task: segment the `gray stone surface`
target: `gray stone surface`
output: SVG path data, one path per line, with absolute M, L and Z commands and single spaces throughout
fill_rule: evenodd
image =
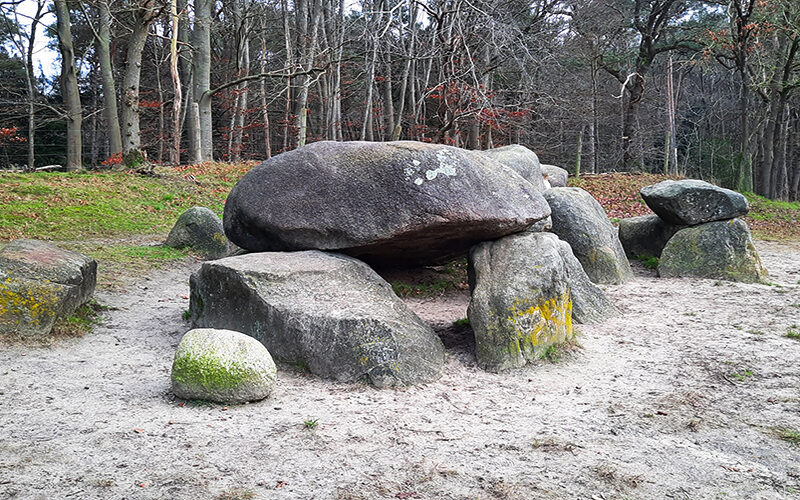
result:
M 483 154 L 452 147 L 408 141 L 382 143 L 321 141 L 274 157 L 248 172 L 233 189 L 227 200 L 223 219 L 226 235 L 236 244 L 250 251 L 338 250 L 374 264 L 396 266 L 436 263 L 463 254 L 475 243 L 520 231 L 549 215 L 549 208 L 539 192 L 514 171 Z
M 437 379 L 444 361 L 444 347 L 432 329 L 418 318 L 393 292 L 391 286 L 364 263 L 349 257 L 317 251 L 256 253 L 207 262 L 191 278 L 190 314 L 194 326 L 230 329 L 250 335 L 263 343 L 277 361 L 301 366 L 322 377 L 345 381 L 366 380 L 379 387 L 412 385 Z
M 552 219 L 549 215 L 548 217 L 537 222 L 525 230 L 527 232 L 548 232 L 552 230 Z
M 206 400 L 226 404 L 242 403 L 264 399 L 270 395 L 276 383 L 277 373 L 276 367 L 268 350 L 256 339 L 235 331 L 210 329 L 192 329 L 184 335 L 177 348 L 172 368 L 171 376 L 173 393 L 180 398 Z
M 215 259 L 224 257 L 239 250 L 229 241 L 225 235 L 221 219 L 212 211 L 205 207 L 194 207 L 181 214 L 169 234 L 165 245 L 176 248 L 189 248 L 200 255 L 205 259 Z
M 603 284 L 621 284 L 632 278 L 631 268 L 618 237 L 616 228 L 611 224 L 602 207 L 588 192 L 579 188 L 561 188 L 548 189 L 544 195 L 551 207 L 553 224 L 551 231 L 571 246 L 574 253 L 592 282 Z
M 469 270 L 472 295 L 467 314 L 475 336 L 477 362 L 483 368 L 490 371 L 499 371 L 522 366 L 543 356 L 549 347 L 565 343 L 573 338 L 572 315 L 572 301 L 567 270 L 559 251 L 558 239 L 554 235 L 546 233 L 523 233 L 476 245 L 470 252 Z
M 551 187 L 566 187 L 568 179 L 568 171 L 558 166 L 543 164 L 541 166 L 542 173 L 544 177 L 548 182 Z
M 747 200 L 743 195 L 732 190 L 721 188 L 704 181 L 690 179 L 677 181 L 667 180 L 641 189 L 641 195 L 648 206 L 667 223 L 675 225 L 695 225 L 718 220 L 727 220 L 747 214 L 749 207 Z
M 558 251 L 565 264 L 566 268 L 572 301 L 572 313 L 573 321 L 577 323 L 588 324 L 600 323 L 619 314 L 619 310 L 615 307 L 603 290 L 591 281 L 567 242 L 558 240 Z M 556 235 L 551 236 L 557 239 Z
M 515 144 L 486 150 L 483 151 L 484 154 L 515 171 L 522 177 L 529 182 L 534 185 L 537 191 L 541 192 L 545 189 L 541 167 L 538 157 L 533 151 L 519 144 Z
M 93 259 L 79 253 L 62 249 L 48 242 L 22 239 L 13 241 L 0 250 L 0 331 L 25 335 L 42 335 L 50 332 L 55 321 L 59 318 L 69 316 L 78 307 L 89 300 L 94 292 L 97 276 L 97 264 Z
M 633 258 L 640 256 L 647 256 L 660 257 L 664 247 L 672 236 L 685 226 L 677 226 L 667 223 L 656 214 L 620 219 L 618 236 L 627 256 Z
M 659 261 L 658 274 L 663 277 L 690 277 L 709 278 L 745 282 L 761 282 L 767 277 L 767 271 L 763 266 L 746 223 L 739 218 L 725 221 L 717 221 L 686 228 L 679 231 L 670 239 L 663 251 Z

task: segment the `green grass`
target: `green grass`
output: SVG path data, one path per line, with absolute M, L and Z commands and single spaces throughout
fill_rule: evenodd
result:
M 740 381 L 744 381 L 748 379 L 754 375 L 754 373 L 750 370 L 743 370 L 739 371 L 735 371 L 730 373 L 730 376 Z
M 306 419 L 303 423 L 304 428 L 310 430 L 316 429 L 318 426 L 318 419 Z
M 247 164 L 233 165 L 214 163 L 173 168 L 157 168 L 157 177 L 142 176 L 135 173 L 118 171 L 67 173 L 0 173 L 0 240 L 27 238 L 51 240 L 73 240 L 167 233 L 181 213 L 192 206 L 206 206 L 217 213 L 221 213 L 228 193 L 235 183 L 252 166 Z
M 796 430 L 788 428 L 782 428 L 774 430 L 779 438 L 792 444 L 796 446 L 800 446 L 800 433 Z
M 799 325 L 791 325 L 788 330 L 785 336 L 791 339 L 800 341 L 800 327 L 797 326 Z
M 464 328 L 470 326 L 470 320 L 467 318 L 462 318 L 453 322 L 453 326 L 457 328 Z
M 770 199 L 751 193 L 744 193 L 750 204 L 750 212 L 746 218 L 754 235 L 760 239 L 781 241 L 786 240 L 800 241 L 800 202 L 790 202 Z
M 646 255 L 640 255 L 635 258 L 646 268 L 653 270 L 657 269 L 659 262 L 659 258 L 657 257 Z

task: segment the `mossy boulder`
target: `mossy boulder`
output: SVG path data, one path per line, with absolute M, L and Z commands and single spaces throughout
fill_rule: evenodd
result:
M 656 184 L 644 187 L 640 191 L 645 203 L 660 217 L 666 222 L 673 225 L 694 225 L 721 220 L 728 220 L 747 214 L 749 210 L 748 200 L 741 194 L 731 190 L 722 188 L 701 180 L 687 179 L 685 180 L 666 180 Z
M 484 370 L 497 371 L 520 367 L 543 356 L 551 346 L 557 346 L 573 339 L 572 312 L 573 305 L 567 269 L 559 251 L 558 238 L 548 233 L 522 233 L 474 246 L 469 257 L 469 272 L 472 295 L 467 314 L 475 336 L 477 362 Z
M 374 265 L 397 267 L 440 263 L 465 254 L 476 243 L 521 231 L 549 215 L 549 207 L 535 187 L 516 172 L 482 153 L 448 146 L 409 141 L 379 143 L 319 141 L 275 156 L 249 171 L 234 187 L 227 199 L 223 217 L 225 233 L 233 243 L 252 252 L 316 250 L 335 251 L 347 254 Z
M 235 331 L 211 329 L 194 329 L 186 333 L 178 345 L 173 364 L 171 376 L 173 394 L 184 399 L 199 399 L 228 404 L 242 403 L 264 399 L 270 395 L 276 383 L 276 367 L 268 350 L 259 342 L 253 338 Z
M 311 373 L 345 382 L 366 381 L 379 387 L 411 385 L 438 379 L 444 360 L 444 347 L 438 336 L 395 295 L 390 285 L 365 264 L 353 258 L 318 251 L 254 253 L 207 262 L 191 277 L 190 314 L 194 326 L 231 329 L 252 336 L 264 344 L 277 361 L 308 368 Z
M 165 243 L 168 246 L 175 248 L 189 248 L 206 259 L 212 260 L 224 257 L 237 251 L 238 247 L 229 242 L 225 235 L 221 219 L 212 211 L 205 207 L 194 207 L 181 214 L 169 234 Z
M 505 166 L 510 168 L 517 172 L 521 177 L 529 182 L 535 187 L 538 192 L 543 192 L 545 188 L 543 178 L 540 162 L 537 155 L 529 149 L 519 144 L 510 145 L 486 150 L 481 152 L 484 154 Z
M 566 187 L 568 180 L 568 171 L 558 166 L 542 164 L 541 169 L 544 179 L 548 182 L 550 187 Z
M 571 246 L 574 253 L 592 282 L 602 284 L 621 284 L 631 279 L 633 275 L 615 227 L 611 223 L 601 205 L 585 190 L 573 187 L 557 187 L 545 191 L 544 195 L 551 208 L 552 226 L 551 231 Z
M 746 223 L 739 218 L 726 221 L 716 221 L 679 230 L 669 241 L 662 252 L 658 267 L 658 275 L 664 277 L 691 277 L 719 279 L 752 283 L 764 281 L 768 273 L 763 266 Z
M 27 335 L 43 335 L 50 332 L 56 319 L 68 316 L 90 299 L 96 286 L 97 264 L 93 259 L 79 253 L 65 250 L 43 241 L 21 239 L 13 241 L 0 250 L 0 332 Z
M 644 256 L 660 257 L 663 250 L 669 240 L 674 234 L 686 226 L 678 226 L 667 223 L 656 214 L 646 215 L 622 219 L 619 223 L 618 236 L 627 256 L 633 258 Z

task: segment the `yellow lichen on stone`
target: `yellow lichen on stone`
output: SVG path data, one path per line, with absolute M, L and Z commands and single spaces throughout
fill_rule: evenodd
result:
M 523 352 L 532 356 L 537 349 L 568 340 L 573 336 L 572 313 L 572 303 L 569 292 L 565 292 L 555 297 L 535 302 L 528 299 L 517 299 L 508 310 L 506 321 L 509 328 L 516 334 L 508 348 L 509 353 L 516 355 Z
M 21 283 L 10 278 L 0 282 L 0 323 L 14 329 L 25 330 L 45 328 L 51 325 L 57 315 L 59 302 L 59 297 L 52 285 L 29 282 Z

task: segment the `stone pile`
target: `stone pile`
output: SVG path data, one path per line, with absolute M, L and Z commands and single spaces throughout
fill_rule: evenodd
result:
M 249 253 L 206 262 L 191 276 L 190 317 L 194 328 L 236 331 L 258 340 L 276 361 L 296 366 L 319 376 L 344 382 L 365 381 L 378 387 L 405 386 L 438 379 L 445 361 L 444 345 L 432 329 L 417 317 L 370 266 L 394 268 L 437 264 L 468 253 L 472 299 L 468 313 L 476 338 L 478 363 L 488 371 L 519 367 L 574 337 L 572 322 L 600 322 L 618 312 L 594 282 L 622 282 L 627 269 L 617 261 L 619 243 L 607 217 L 598 215 L 588 193 L 579 194 L 578 212 L 591 205 L 592 219 L 573 218 L 547 187 L 537 155 L 518 144 L 481 152 L 407 141 L 384 143 L 322 141 L 273 157 L 246 174 L 233 189 L 226 203 L 222 225 L 228 239 Z M 598 243 L 569 244 L 580 239 L 572 234 L 588 231 Z M 559 235 L 543 232 L 557 225 L 550 212 L 558 213 Z M 183 385 L 175 394 L 193 394 Z
M 645 202 L 656 215 L 644 216 L 624 219 L 620 222 L 619 235 L 627 254 L 632 257 L 641 255 L 659 257 L 658 274 L 664 277 L 693 277 L 721 279 L 746 282 L 759 282 L 764 280 L 766 273 L 758 254 L 746 223 L 737 217 L 746 215 L 749 209 L 747 199 L 739 193 L 699 180 L 669 180 L 642 188 L 641 194 Z

